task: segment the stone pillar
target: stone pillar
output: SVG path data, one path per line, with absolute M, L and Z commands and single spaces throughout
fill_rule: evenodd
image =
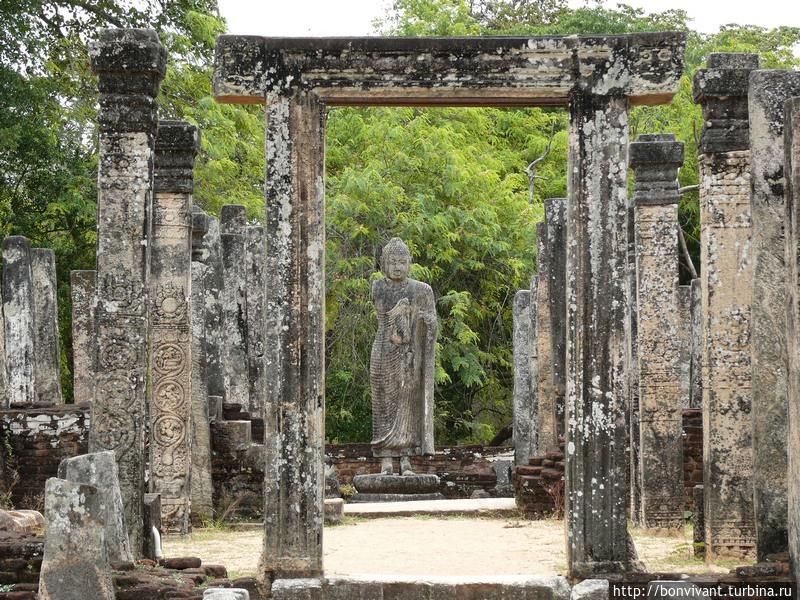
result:
M 192 440 L 191 465 L 191 501 L 192 513 L 202 520 L 213 517 L 213 487 L 211 465 L 210 417 L 208 391 L 208 359 L 206 352 L 204 335 L 206 320 L 206 292 L 205 285 L 210 267 L 205 263 L 208 259 L 207 252 L 203 246 L 203 240 L 208 230 L 209 216 L 195 205 L 192 216 L 191 306 L 192 348 Z
M 683 390 L 681 385 L 682 329 L 685 325 L 679 293 L 678 232 L 678 170 L 683 162 L 683 144 L 668 134 L 640 135 L 629 147 L 629 160 L 635 176 L 633 200 L 635 213 L 637 293 L 636 297 L 639 398 L 641 497 L 641 522 L 647 528 L 682 529 L 684 509 L 682 431 Z
M 624 358 L 626 411 L 630 470 L 629 469 L 629 504 L 632 523 L 638 527 L 642 527 L 641 510 L 641 481 L 639 397 L 639 384 L 637 300 L 636 241 L 635 204 L 630 196 L 626 205 L 626 223 L 625 312 L 624 318 L 625 348 Z
M 94 302 L 96 290 L 96 270 L 75 270 L 70 273 L 72 308 L 72 344 L 73 366 L 73 395 L 75 404 L 88 404 L 94 399 L 95 374 L 95 358 L 94 345 L 95 333 Z
M 0 409 L 5 409 L 9 407 L 9 394 L 5 353 L 5 321 L 3 313 L 3 305 L 4 307 L 3 296 L 2 273 L 0 271 Z M 0 264 L 0 269 L 3 267 Z
M 203 279 L 204 301 L 204 325 L 203 348 L 206 364 L 206 385 L 209 397 L 225 398 L 225 387 L 223 349 L 223 326 L 222 291 L 224 283 L 219 219 L 210 215 L 207 220 L 207 229 L 202 239 L 202 262 L 207 267 L 204 271 Z
M 246 207 L 239 205 L 227 205 L 222 207 L 220 219 L 221 243 L 224 285 L 221 291 L 223 318 L 222 347 L 225 383 L 225 392 L 226 402 L 240 404 L 244 412 L 250 409 L 249 396 L 247 349 L 246 282 L 246 257 L 245 244 L 246 222 Z
M 690 311 L 690 338 L 689 342 L 690 362 L 690 383 L 689 408 L 701 408 L 703 388 L 702 371 L 703 344 L 702 337 L 703 318 L 702 307 L 702 287 L 700 278 L 692 279 L 691 286 Z
M 784 147 L 785 199 L 786 277 L 788 292 L 787 328 L 788 376 L 788 472 L 794 475 L 800 472 L 800 98 L 794 98 L 785 105 Z M 794 573 L 800 573 L 800 477 L 791 476 L 788 485 L 788 543 Z
M 33 248 L 31 252 L 33 285 L 35 336 L 34 344 L 35 350 L 35 402 L 41 405 L 55 405 L 63 403 L 60 376 L 60 337 L 58 323 L 57 282 L 55 255 L 53 249 Z
M 153 148 L 157 124 L 157 92 L 165 71 L 166 53 L 154 31 L 133 29 L 100 30 L 98 40 L 90 46 L 91 67 L 98 76 L 100 93 L 99 138 L 97 283 L 95 312 L 96 334 L 96 384 L 89 437 L 89 452 L 113 450 L 116 454 L 127 529 L 134 557 L 140 556 L 142 547 L 142 499 L 144 491 L 145 433 L 147 416 L 145 395 L 148 364 L 149 323 L 148 314 Z
M 557 436 L 564 435 L 564 401 L 566 390 L 566 303 L 567 233 L 566 228 L 567 198 L 551 198 L 545 200 L 545 217 L 547 233 L 547 255 L 546 259 L 549 279 L 548 290 L 549 296 L 548 300 L 551 338 L 551 353 L 553 365 L 554 396 L 552 400 L 539 398 L 540 406 L 544 402 L 552 405 L 555 411 Z M 548 407 L 548 413 L 552 409 Z
M 50 477 L 45 485 L 45 539 L 39 583 L 38 599 L 45 600 L 71 600 L 78 597 L 87 600 L 114 600 L 115 594 L 105 537 L 107 508 L 104 495 L 96 487 Z
M 558 432 L 556 398 L 556 385 L 553 368 L 553 335 L 550 308 L 552 257 L 555 253 L 549 240 L 547 222 L 543 221 L 537 227 L 538 251 L 537 255 L 538 277 L 534 295 L 531 296 L 532 308 L 532 320 L 536 325 L 533 341 L 536 364 L 532 373 L 535 377 L 532 384 L 537 406 L 536 420 L 537 430 L 537 438 L 536 451 L 540 453 L 557 448 L 558 442 Z M 533 285 L 530 292 L 534 294 Z
M 160 121 L 156 139 L 150 288 L 152 328 L 150 358 L 150 492 L 161 494 L 162 525 L 168 531 L 187 533 L 189 529 L 192 422 L 192 399 L 191 318 L 189 304 L 191 280 L 191 217 L 194 159 L 200 147 L 200 134 L 197 128 L 181 121 Z
M 270 384 L 267 390 L 265 417 L 265 542 L 262 566 L 273 575 L 305 576 L 318 575 L 322 570 L 324 422 L 324 337 L 325 309 L 324 271 L 324 190 L 323 186 L 325 111 L 317 95 L 294 89 L 284 95 L 269 93 L 267 99 L 267 140 L 266 213 L 267 264 L 266 377 Z
M 537 436 L 536 391 L 533 384 L 536 377 L 536 337 L 535 306 L 531 306 L 531 299 L 535 298 L 538 278 L 533 277 L 531 290 L 520 290 L 516 292 L 513 305 L 513 350 L 514 370 L 513 393 L 513 420 L 512 433 L 516 465 L 527 465 L 529 458 L 537 453 Z
M 678 329 L 680 346 L 679 370 L 680 376 L 680 390 L 683 408 L 688 408 L 690 399 L 691 387 L 691 326 L 692 322 L 691 317 L 692 290 L 691 285 L 678 285 L 678 321 L 679 325 Z
M 3 310 L 5 330 L 5 353 L 8 382 L 8 400 L 11 405 L 35 402 L 35 330 L 31 249 L 28 240 L 21 236 L 11 236 L 3 239 L 3 267 L 2 280 L 4 309 Z
M 749 72 L 758 67 L 758 56 L 745 54 L 711 54 L 707 68 L 697 72 L 694 83 L 695 101 L 703 105 L 704 126 L 700 147 L 701 271 L 704 322 L 703 386 L 704 484 L 707 561 L 723 557 L 750 558 L 755 556 L 755 538 L 753 518 L 750 313 L 752 292 L 752 272 L 750 194 L 750 163 L 747 91 Z
M 570 135 L 568 177 L 569 202 L 567 212 L 567 349 L 565 506 L 568 568 L 572 576 L 624 571 L 630 569 L 632 554 L 627 530 L 625 380 L 623 361 L 625 353 L 624 339 L 628 123 L 627 119 L 628 101 L 625 97 L 593 95 L 577 89 L 570 96 Z
M 265 333 L 266 311 L 265 299 L 266 289 L 266 250 L 263 226 L 247 226 L 246 231 L 246 312 L 247 324 L 246 328 L 249 393 L 249 409 L 254 417 L 261 417 L 265 407 L 266 390 L 268 383 L 265 377 Z
M 791 97 L 800 96 L 800 73 L 784 70 L 765 70 L 750 73 L 748 98 L 750 123 L 752 190 L 753 297 L 751 329 L 752 359 L 752 395 L 754 474 L 754 507 L 758 558 L 762 561 L 767 554 L 786 552 L 788 548 L 787 513 L 787 458 L 786 445 L 788 428 L 786 311 L 787 299 L 784 223 L 784 105 Z

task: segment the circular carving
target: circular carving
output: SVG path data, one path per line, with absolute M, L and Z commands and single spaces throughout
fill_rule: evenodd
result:
M 136 398 L 137 384 L 130 376 L 120 374 L 116 375 L 111 375 L 100 378 L 96 395 L 104 404 L 110 407 L 119 407 L 125 409 L 133 405 Z
M 132 444 L 135 428 L 135 424 L 132 416 L 124 411 L 103 411 L 93 415 L 91 424 L 93 440 L 99 447 L 105 450 L 112 450 L 117 452 L 118 458 L 126 453 Z
M 136 347 L 126 339 L 119 337 L 104 340 L 103 350 L 100 354 L 100 361 L 103 366 L 108 369 L 119 369 L 128 368 L 132 365 L 137 364 L 137 359 L 138 353 Z
M 177 323 L 186 320 L 187 314 L 187 305 L 184 288 L 172 283 L 167 283 L 157 287 L 153 300 L 153 310 L 155 318 L 158 322 Z
M 158 374 L 166 376 L 177 375 L 183 372 L 186 365 L 186 356 L 184 351 L 178 344 L 172 343 L 166 343 L 157 348 L 154 358 L 154 369 Z
M 155 388 L 154 398 L 155 402 L 159 409 L 166 411 L 176 412 L 182 407 L 185 402 L 185 392 L 183 388 L 178 382 L 172 381 L 163 381 Z

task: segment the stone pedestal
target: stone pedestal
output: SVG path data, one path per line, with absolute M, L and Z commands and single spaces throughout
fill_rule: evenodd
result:
M 91 66 L 99 79 L 100 98 L 99 125 L 98 226 L 96 313 L 96 382 L 89 437 L 89 452 L 112 450 L 116 454 L 127 529 L 134 557 L 140 556 L 142 547 L 142 497 L 144 492 L 145 434 L 147 416 L 145 395 L 148 365 L 149 329 L 149 309 L 148 300 L 150 268 L 153 146 L 157 125 L 157 93 L 166 68 L 165 51 L 154 31 L 133 29 L 100 30 L 97 40 L 90 47 Z
M 531 290 L 520 290 L 515 294 L 513 308 L 513 347 L 514 369 L 513 396 L 513 443 L 515 451 L 515 465 L 527 465 L 529 457 L 537 454 L 537 416 L 536 389 L 534 383 L 536 376 L 536 325 L 534 320 L 536 316 L 535 307 L 531 305 L 531 299 L 536 297 L 537 278 L 533 277 Z
M 94 307 L 96 288 L 96 270 L 81 270 L 71 271 L 72 327 L 73 381 L 73 396 L 76 404 L 90 403 L 94 399 L 95 374 L 95 358 L 94 343 L 96 334 L 95 330 Z
M 565 511 L 567 528 L 567 556 L 569 572 L 574 576 L 587 576 L 592 573 L 621 572 L 631 568 L 629 537 L 627 531 L 625 377 L 623 360 L 625 355 L 624 334 L 628 129 L 627 122 L 628 102 L 626 98 L 574 92 L 571 98 L 567 229 L 567 347 Z
M 800 572 L 800 478 L 793 476 L 800 471 L 800 98 L 794 98 L 785 104 L 784 149 L 785 201 L 786 276 L 788 294 L 787 327 L 788 381 L 788 440 L 787 445 L 789 478 L 788 483 L 788 544 L 795 574 Z
M 31 252 L 31 267 L 33 279 L 34 318 L 35 326 L 35 402 L 40 405 L 55 405 L 63 403 L 60 376 L 60 339 L 58 321 L 57 282 L 55 256 L 53 249 L 33 248 Z
M 124 510 L 119 486 L 118 473 L 114 452 L 105 451 L 92 454 L 83 455 L 63 460 L 60 464 L 58 470 L 58 477 L 71 482 L 95 487 L 100 495 L 103 504 L 106 510 L 105 525 L 105 544 L 109 561 L 124 562 L 132 562 L 133 558 L 127 532 L 123 518 Z
M 2 286 L 3 310 L 5 333 L 5 355 L 7 379 L 7 397 L 10 405 L 35 402 L 35 325 L 33 291 L 33 280 L 31 262 L 31 249 L 28 240 L 21 236 L 10 236 L 3 240 L 2 251 L 3 257 Z
M 224 370 L 226 402 L 240 404 L 245 411 L 250 409 L 249 397 L 247 342 L 246 279 L 246 254 L 245 245 L 246 223 L 246 207 L 239 205 L 227 205 L 222 207 L 220 219 L 221 245 L 224 284 L 220 294 L 223 316 L 222 345 L 222 355 Z
M 445 498 L 439 491 L 440 479 L 434 474 L 399 475 L 377 474 L 357 475 L 353 478 L 353 484 L 358 493 L 352 498 L 351 502 L 388 502 L 426 500 L 440 500 Z
M 752 264 L 750 196 L 750 160 L 747 106 L 747 84 L 750 71 L 758 66 L 757 55 L 711 54 L 707 68 L 697 73 L 694 84 L 695 101 L 702 104 L 705 124 L 701 140 L 700 175 L 702 304 L 704 313 L 703 394 L 704 476 L 706 558 L 711 561 L 724 557 L 755 558 L 755 537 L 753 515 L 753 455 L 752 448 L 750 315 L 752 294 Z
M 752 190 L 751 200 L 753 257 L 753 296 L 751 330 L 752 358 L 752 395 L 754 474 L 754 505 L 758 559 L 763 561 L 766 555 L 787 551 L 787 471 L 788 461 L 786 447 L 788 429 L 786 308 L 787 300 L 784 223 L 785 216 L 784 187 L 784 104 L 794 96 L 800 96 L 800 73 L 782 70 L 758 70 L 750 74 L 748 100 L 750 123 Z
M 189 299 L 191 282 L 191 217 L 194 158 L 200 147 L 200 134 L 196 127 L 177 121 L 160 121 L 156 141 L 150 288 L 152 329 L 150 360 L 150 491 L 161 495 L 162 523 L 166 531 L 185 533 L 189 531 L 192 424 L 192 342 Z
M 102 493 L 95 487 L 52 478 L 47 481 L 45 492 L 45 542 L 39 581 L 39 598 L 43 600 L 114 600 L 115 596 L 111 567 L 106 549 L 105 533 L 107 508 Z
M 641 505 L 641 523 L 647 528 L 682 529 L 684 501 L 683 485 L 682 418 L 684 390 L 681 384 L 682 372 L 684 315 L 679 295 L 678 274 L 678 170 L 683 162 L 683 144 L 670 135 L 641 135 L 630 146 L 630 165 L 634 172 L 634 194 L 637 289 L 636 297 L 639 398 Z

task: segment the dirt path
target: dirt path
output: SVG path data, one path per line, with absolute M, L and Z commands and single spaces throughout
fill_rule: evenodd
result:
M 324 561 L 326 574 L 445 575 L 527 575 L 564 574 L 566 564 L 562 521 L 524 521 L 507 518 L 466 518 L 401 517 L 397 518 L 348 519 L 342 524 L 324 529 Z M 164 543 L 166 556 L 198 556 L 210 564 L 225 564 L 234 577 L 255 574 L 261 550 L 262 531 L 256 529 L 247 531 L 201 530 L 186 538 L 168 537 Z M 708 567 L 691 556 L 691 538 L 687 535 L 660 537 L 633 531 L 639 556 L 650 571 L 711 572 L 727 572 L 729 567 Z

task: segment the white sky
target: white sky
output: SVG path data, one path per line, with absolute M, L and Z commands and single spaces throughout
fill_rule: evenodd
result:
M 354 36 L 375 34 L 372 23 L 375 18 L 384 15 L 392 0 L 219 0 L 220 11 L 227 21 L 229 33 L 274 36 Z M 707 33 L 716 32 L 720 25 L 733 23 L 775 27 L 781 25 L 800 26 L 800 2 L 791 0 L 625 0 L 626 4 L 642 8 L 651 13 L 674 8 L 686 10 L 694 20 L 693 25 L 695 29 Z M 580 6 L 584 0 L 569 0 L 571 6 Z M 616 1 L 604 1 L 605 6 L 616 6 Z

